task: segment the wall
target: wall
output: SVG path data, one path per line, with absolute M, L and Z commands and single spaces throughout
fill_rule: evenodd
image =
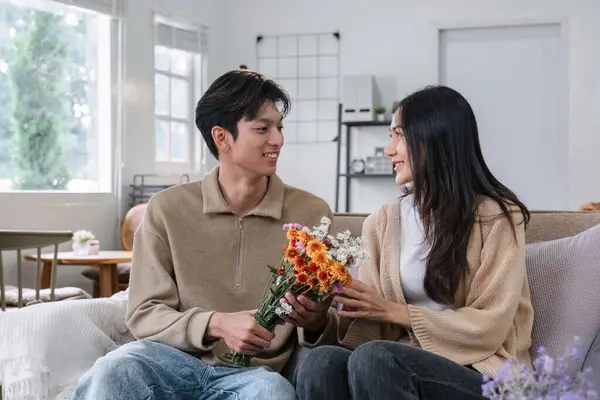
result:
M 154 116 L 153 90 L 154 86 L 152 4 L 150 0 L 127 0 L 128 6 L 125 29 L 124 58 L 126 75 L 124 104 L 125 124 L 122 141 L 122 185 L 125 204 L 128 187 L 134 174 L 154 172 Z M 0 193 L 0 229 L 58 229 L 63 230 L 90 229 L 95 233 L 104 248 L 116 248 L 119 244 L 118 231 L 122 209 L 115 194 L 110 194 Z M 221 1 L 201 0 L 156 0 L 154 8 L 187 16 L 212 28 L 210 46 L 213 50 L 209 62 L 209 80 L 221 71 L 225 54 L 220 50 L 223 46 L 224 36 L 222 20 L 224 13 L 224 5 Z M 81 267 L 59 267 L 58 286 L 79 286 L 91 292 L 92 288 L 90 281 L 80 275 Z M 16 269 L 13 254 L 5 254 L 5 276 L 9 284 L 16 284 Z M 34 287 L 34 263 L 25 262 L 24 267 L 24 285 Z M 61 249 L 69 249 L 70 242 Z
M 576 209 L 580 203 L 600 199 L 600 183 L 596 171 L 600 170 L 600 159 L 595 156 L 600 146 L 600 50 L 600 25 L 596 22 L 600 12 L 600 2 L 593 0 L 492 0 L 486 1 L 468 0 L 442 1 L 374 0 L 370 2 L 359 0 L 307 0 L 300 2 L 269 0 L 257 0 L 250 2 L 227 0 L 227 19 L 229 30 L 227 47 L 227 65 L 246 63 L 251 67 L 256 66 L 255 37 L 259 34 L 309 33 L 341 31 L 341 75 L 374 74 L 377 78 L 385 105 L 424 85 L 438 82 L 436 26 L 452 24 L 497 22 L 501 24 L 516 21 L 567 18 L 569 31 L 569 129 L 567 133 L 569 145 L 569 186 L 565 188 L 557 187 L 556 191 L 567 191 L 569 195 L 569 208 Z M 315 192 L 333 204 L 335 183 L 335 148 L 334 144 L 302 145 L 287 145 L 281 159 L 279 173 L 289 183 Z M 357 182 L 353 196 L 353 210 L 371 212 L 381 203 L 395 198 L 398 193 L 393 182 Z M 309 160 L 300 170 L 297 159 Z

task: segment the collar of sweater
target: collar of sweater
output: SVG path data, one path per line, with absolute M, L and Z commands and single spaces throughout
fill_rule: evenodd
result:
M 206 175 L 202 182 L 203 206 L 203 212 L 206 214 L 234 214 L 234 212 L 223 196 L 218 180 L 219 167 L 217 166 L 210 173 Z M 272 218 L 276 220 L 280 219 L 282 214 L 284 199 L 284 182 L 275 174 L 270 176 L 266 194 L 261 201 L 248 215 L 252 215 Z

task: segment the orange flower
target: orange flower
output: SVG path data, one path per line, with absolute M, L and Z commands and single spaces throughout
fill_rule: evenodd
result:
M 299 231 L 296 229 L 289 229 L 287 232 L 287 237 L 290 241 L 295 243 L 295 242 L 299 240 Z
M 329 281 L 320 281 L 320 291 L 325 293 L 329 291 L 331 287 L 331 282 Z
M 302 230 L 298 232 L 298 238 L 297 236 L 298 241 L 305 245 L 310 241 L 314 239 L 313 238 L 308 232 Z
M 352 284 L 353 280 L 352 275 L 349 273 L 347 273 L 344 280 L 343 281 L 344 286 L 350 286 Z
M 311 279 L 309 283 L 311 289 L 313 289 L 319 285 L 319 281 L 318 278 L 315 277 Z
M 300 284 L 306 284 L 309 280 L 309 278 L 307 274 L 303 272 L 296 276 L 296 282 Z
M 294 258 L 298 256 L 298 249 L 294 247 L 288 246 L 286 249 L 286 259 L 289 261 L 293 260 Z
M 333 277 L 337 280 L 341 281 L 345 281 L 344 280 L 347 274 L 347 270 L 346 269 L 340 262 L 337 261 L 333 261 L 330 267 L 330 272 Z
M 327 247 L 320 241 L 316 240 L 312 240 L 307 243 L 306 247 L 306 251 L 309 256 L 312 257 L 317 254 L 321 253 L 325 253 L 327 251 Z
M 294 258 L 294 263 L 298 269 L 299 268 L 302 269 L 306 264 L 305 258 L 302 256 L 298 256 Z
M 308 265 L 308 272 L 314 275 L 315 275 L 319 272 L 319 268 L 318 264 L 314 261 L 311 261 Z
M 328 271 L 322 270 L 318 272 L 318 278 L 321 282 L 321 283 L 325 282 L 329 282 L 330 278 Z
M 328 268 L 330 261 L 329 259 L 324 252 L 320 252 L 315 254 L 312 256 L 312 261 L 316 263 L 320 268 Z

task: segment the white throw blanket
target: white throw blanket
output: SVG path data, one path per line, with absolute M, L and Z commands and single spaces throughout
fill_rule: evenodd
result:
M 127 302 L 127 292 L 120 292 L 109 298 L 88 299 L 38 304 L 17 311 L 0 312 L 0 382 L 3 400 L 48 400 L 69 399 L 79 378 L 94 364 L 96 360 L 122 344 L 134 340 L 126 326 L 125 317 Z

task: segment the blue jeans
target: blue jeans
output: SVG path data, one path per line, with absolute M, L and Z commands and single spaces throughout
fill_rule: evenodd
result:
M 440 356 L 421 349 L 389 341 L 373 341 L 361 345 L 353 351 L 344 348 L 332 346 L 318 347 L 310 351 L 299 367 L 295 378 L 298 400 L 344 400 L 348 399 L 369 400 L 392 399 L 396 400 L 435 399 L 470 400 L 485 400 L 481 393 L 482 375 L 473 369 L 460 365 Z
M 80 378 L 72 400 L 192 400 L 231 400 L 261 399 L 296 400 L 295 392 L 292 384 L 279 374 L 262 367 L 240 368 L 221 366 L 209 366 L 198 358 L 172 347 L 151 341 L 136 341 L 124 345 L 99 359 L 89 371 Z

